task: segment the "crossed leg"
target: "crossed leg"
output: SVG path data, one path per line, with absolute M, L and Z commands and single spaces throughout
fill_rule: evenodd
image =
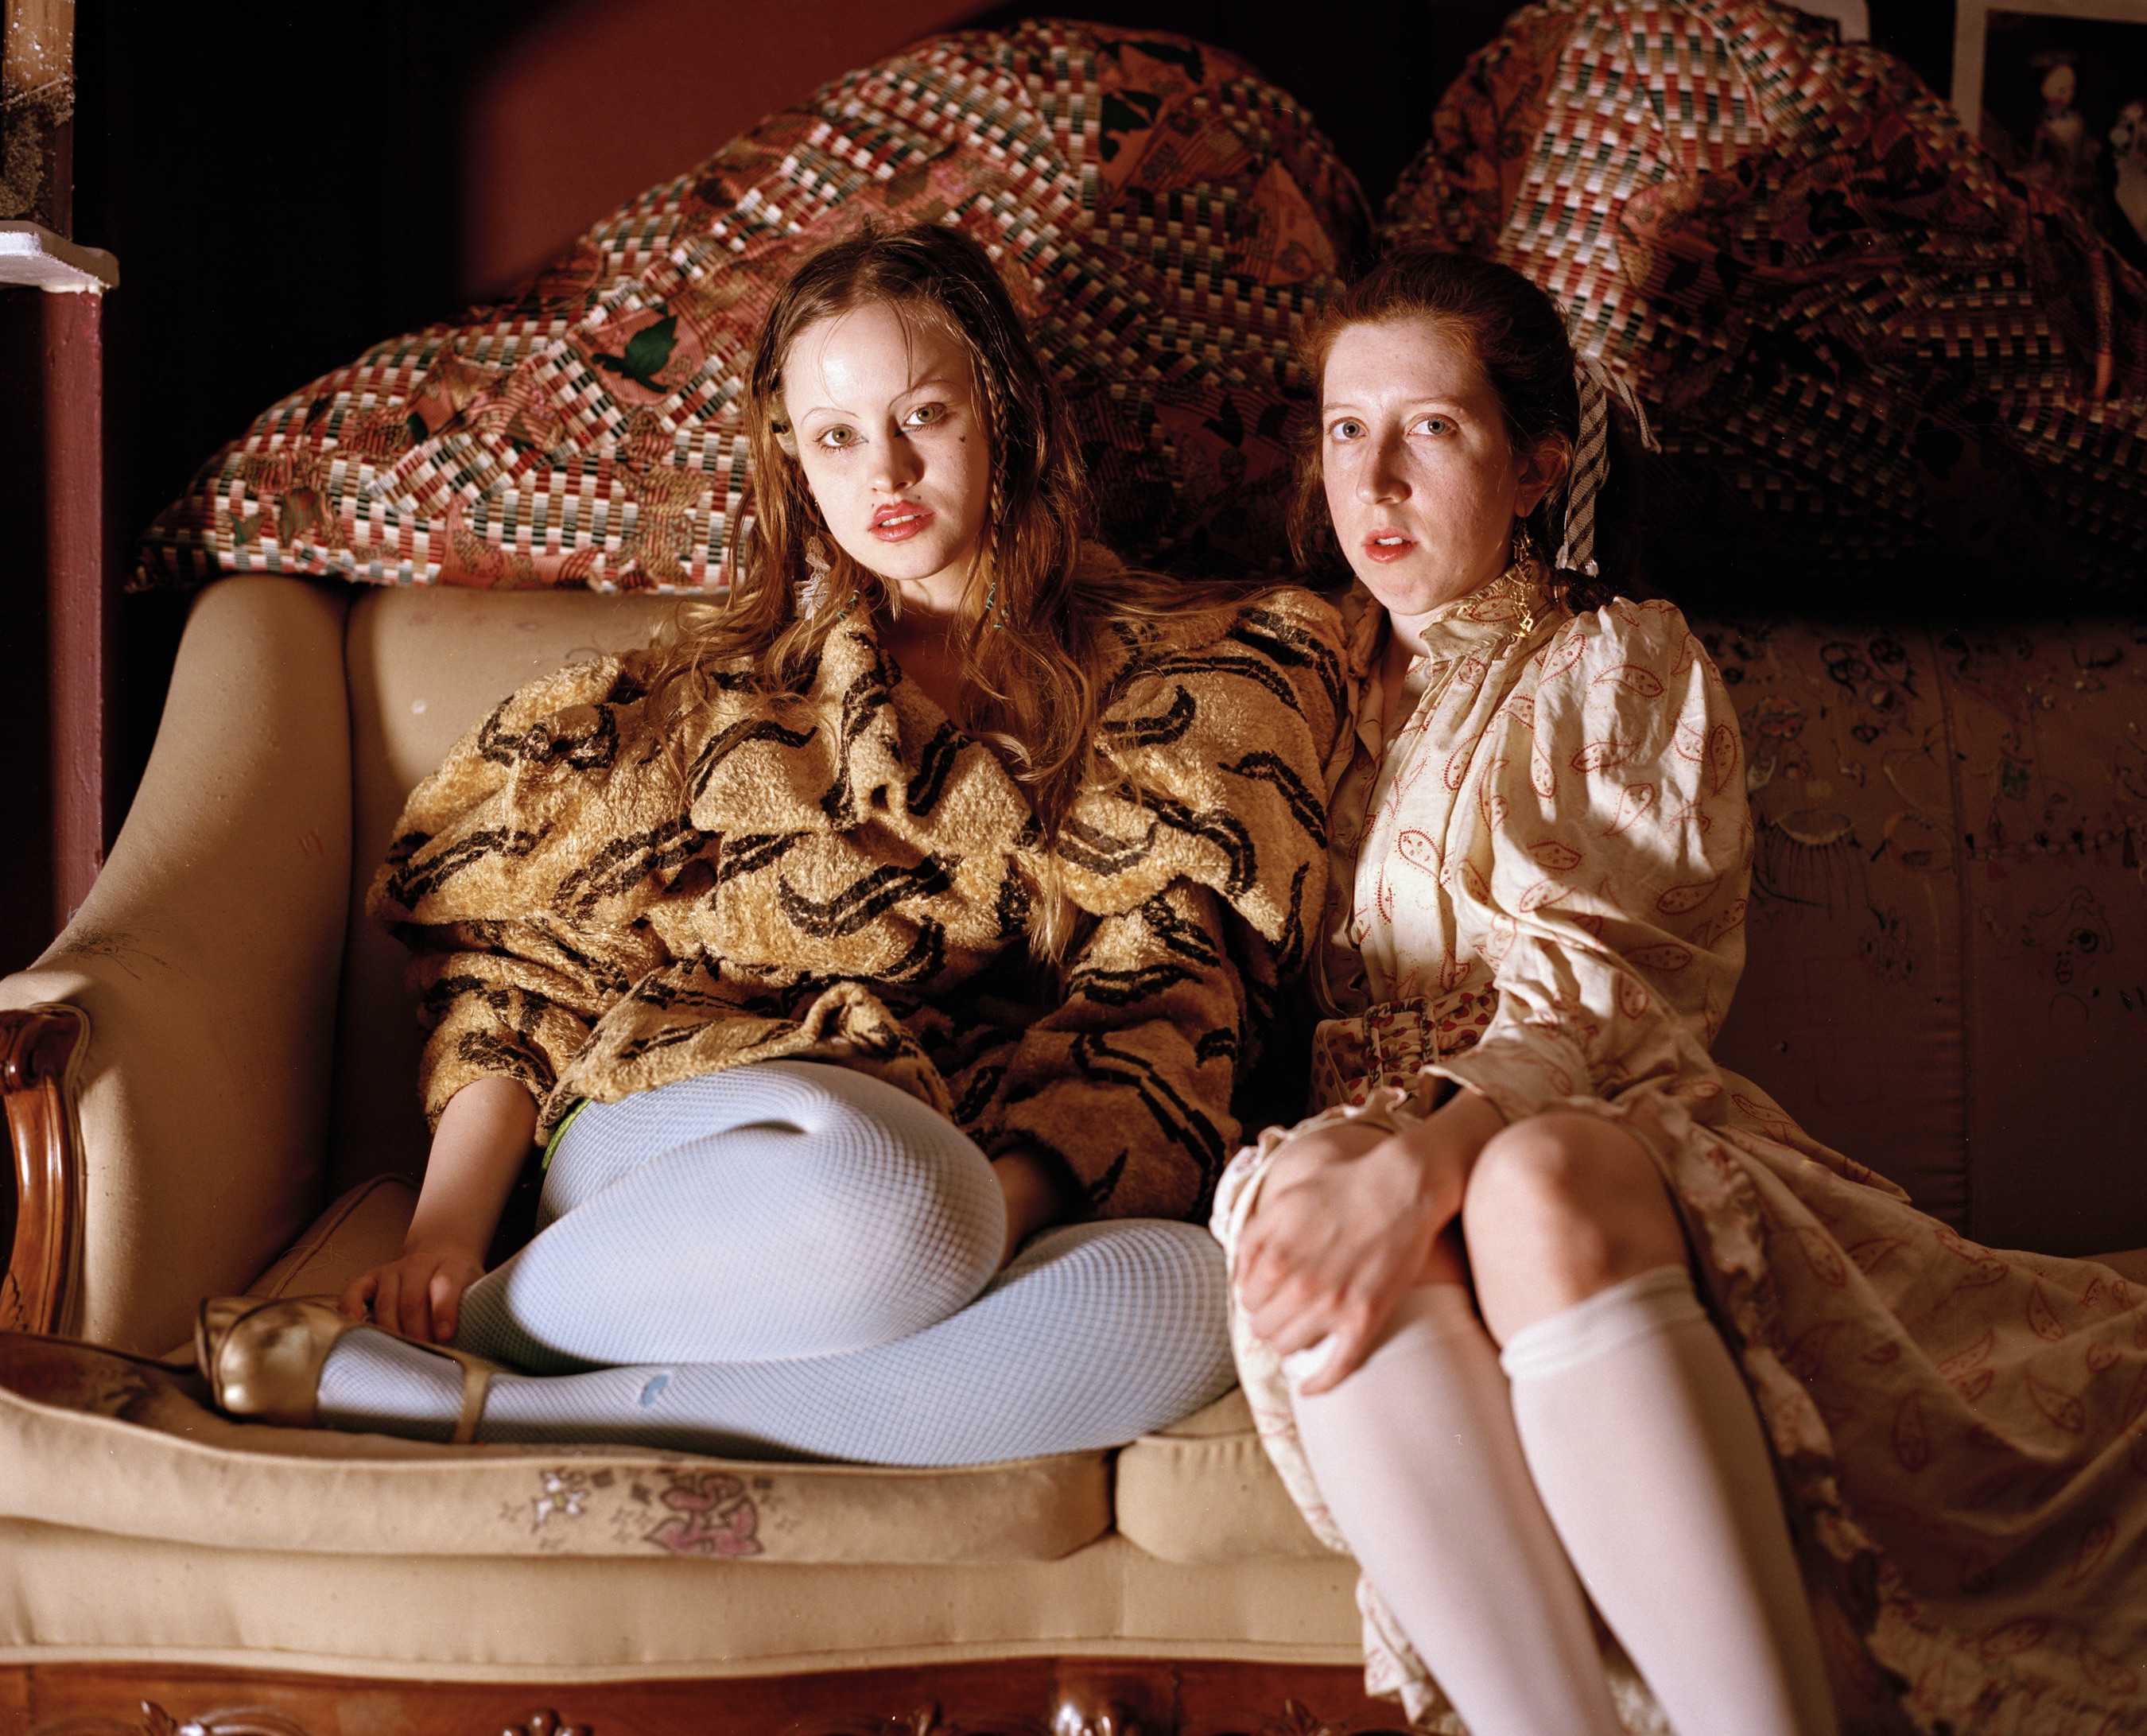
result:
M 492 1378 L 476 1438 L 485 1441 L 626 1443 L 753 1458 L 823 1457 L 888 1463 L 957 1464 L 1119 1444 L 1185 1415 L 1228 1388 L 1231 1377 L 1221 1251 L 1203 1229 L 1172 1221 L 1131 1219 L 1062 1226 L 1037 1236 L 994 1277 L 1006 1231 L 1003 1199 L 985 1155 L 952 1123 L 892 1086 L 837 1065 L 775 1061 L 702 1076 L 586 1110 L 559 1143 L 534 1240 L 466 1293 L 458 1346 L 514 1367 Z M 320 1378 L 319 1414 L 328 1425 L 445 1438 L 461 1406 L 461 1369 L 425 1348 L 363 1327 L 336 1343 Z

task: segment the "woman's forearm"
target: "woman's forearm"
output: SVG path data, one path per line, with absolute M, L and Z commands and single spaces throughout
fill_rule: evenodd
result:
M 424 1248 L 455 1250 L 481 1262 L 498 1224 L 510 1192 L 532 1146 L 538 1109 L 528 1089 L 514 1080 L 496 1076 L 475 1080 L 454 1094 L 443 1113 L 433 1141 L 419 1198 L 405 1242 L 405 1251 Z
M 1003 1266 L 1028 1237 L 1041 1229 L 1073 1217 L 1079 1207 L 1078 1189 L 1063 1167 L 1027 1148 L 1018 1147 L 993 1161 L 992 1168 L 1005 1198 L 1008 1231 L 1000 1263 Z

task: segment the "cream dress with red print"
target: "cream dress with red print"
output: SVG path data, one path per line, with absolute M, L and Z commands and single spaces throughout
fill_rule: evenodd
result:
M 1574 616 L 1518 571 L 1434 616 L 1409 684 L 1416 703 L 1389 744 L 1378 739 L 1376 691 L 1331 776 L 1336 890 L 1319 969 L 1329 1012 L 1315 1045 L 1316 1119 L 1364 1117 L 1389 1128 L 1425 1112 L 1448 1081 L 1483 1092 L 1509 1121 L 1555 1108 L 1603 1114 L 1642 1141 L 1680 1204 L 1703 1295 L 1740 1362 L 1774 1448 L 1848 1730 L 1913 1728 L 1936 1736 L 2114 1736 L 2147 1727 L 2147 1293 L 2095 1263 L 1980 1248 L 1918 1210 L 1883 1177 L 1809 1138 L 1761 1089 L 1709 1058 L 1740 970 L 1751 835 L 1738 720 L 1716 669 L 1674 606 L 1623 601 Z M 1345 1549 L 1302 1453 L 1277 1358 L 1234 1318 L 1239 1370 L 1270 1455 L 1318 1535 Z M 1360 1584 L 1371 1691 L 1399 1694 L 1421 1728 L 1463 1728 L 1371 1588 Z M 1272 1129 L 1232 1163 L 1219 1193 L 1214 1227 L 1233 1251 L 1284 1129 Z M 1360 693 L 1376 682 L 1384 617 L 1360 598 L 1350 650 Z M 1614 1657 L 1613 1686 L 1632 1728 L 1662 1728 L 1650 1698 Z

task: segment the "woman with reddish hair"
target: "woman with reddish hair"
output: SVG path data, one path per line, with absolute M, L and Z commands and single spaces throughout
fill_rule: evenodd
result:
M 1271 1454 L 1318 1534 L 1361 1563 L 1371 1686 L 1400 1692 L 1418 1723 L 1486 1736 L 1595 1736 L 1654 1728 L 1622 1658 L 1605 1668 L 1583 1592 L 1683 1736 L 1825 1736 L 1840 1725 L 1961 1732 L 2138 1728 L 2136 1661 L 2147 1654 L 2147 1506 L 2136 1477 L 2147 1370 L 2147 1300 L 2097 1264 L 1977 1248 L 1914 1208 L 1899 1188 L 1806 1135 L 1762 1089 L 1709 1058 L 1740 969 L 1752 838 L 1737 718 L 1715 667 L 1674 606 L 1633 599 L 1634 505 L 1608 378 L 1576 359 L 1558 310 L 1517 272 L 1469 255 L 1398 253 L 1328 306 L 1304 342 L 1320 414 L 1297 521 L 1309 558 L 1329 531 L 1359 582 L 1349 607 L 1355 735 L 1331 769 L 1332 898 L 1319 963 L 1314 1116 L 1239 1154 L 1220 1187 L 1214 1224 L 1231 1254 L 1238 1365 Z

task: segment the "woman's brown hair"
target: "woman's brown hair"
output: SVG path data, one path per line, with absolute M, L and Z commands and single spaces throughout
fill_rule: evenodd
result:
M 1110 630 L 1114 621 L 1154 620 L 1229 607 L 1269 587 L 1194 583 L 1082 558 L 1091 511 L 1084 468 L 1061 403 L 987 253 L 958 230 L 930 223 L 890 231 L 868 224 L 808 256 L 777 296 L 746 369 L 743 413 L 754 478 L 748 510 L 733 526 L 728 555 L 733 586 L 727 603 L 685 605 L 656 676 L 688 703 L 698 672 L 717 663 L 743 671 L 763 692 L 793 690 L 808 679 L 823 645 L 840 619 L 893 605 L 892 588 L 845 556 L 826 527 L 799 464 L 784 408 L 782 368 L 799 335 L 818 323 L 876 302 L 939 327 L 969 353 L 989 428 L 992 487 L 978 554 L 963 595 L 963 727 L 992 746 L 1028 789 L 1047 835 L 1055 835 L 1091 767 L 1108 666 L 1124 641 Z M 808 579 L 807 547 L 816 540 L 828 568 L 806 613 L 798 605 Z
M 1447 327 L 1466 341 L 1499 400 L 1509 443 L 1517 455 L 1532 451 L 1553 435 L 1564 434 L 1569 449 L 1578 438 L 1579 408 L 1573 349 L 1559 310 L 1540 288 L 1512 268 L 1475 256 L 1414 247 L 1395 253 L 1329 299 L 1299 335 L 1299 356 L 1317 393 L 1330 348 L 1343 330 L 1356 325 L 1422 318 Z M 1564 600 L 1576 611 L 1598 607 L 1615 593 L 1636 593 L 1640 583 L 1637 463 L 1614 411 L 1610 467 L 1596 503 L 1595 548 L 1599 577 L 1562 571 L 1553 580 Z M 1339 557 L 1325 506 L 1316 408 L 1311 438 L 1305 443 L 1288 518 L 1292 547 L 1301 565 L 1329 565 Z M 1554 488 L 1523 522 L 1548 563 L 1562 541 L 1564 492 Z

